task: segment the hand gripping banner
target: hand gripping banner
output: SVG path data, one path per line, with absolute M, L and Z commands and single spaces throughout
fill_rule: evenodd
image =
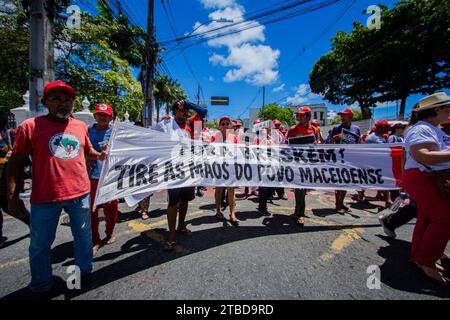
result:
M 125 123 L 117 122 L 114 127 L 109 146 L 108 155 L 103 166 L 95 201 L 95 206 L 120 198 L 132 197 L 142 198 L 153 191 L 183 187 L 204 186 L 256 186 L 319 189 L 352 190 L 372 189 L 385 190 L 398 189 L 402 171 L 402 163 L 403 149 L 401 144 L 318 145 L 276 145 L 266 146 L 220 143 L 206 144 L 199 140 L 194 140 L 168 132 L 162 132 Z

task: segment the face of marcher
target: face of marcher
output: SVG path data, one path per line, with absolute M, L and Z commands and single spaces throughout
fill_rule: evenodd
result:
M 405 129 L 406 128 L 398 127 L 400 128 L 396 128 L 396 133 L 394 133 L 398 136 L 403 136 Z
M 46 95 L 45 100 L 44 98 L 44 103 L 48 110 L 49 114 L 53 117 L 61 120 L 65 120 L 69 118 L 69 117 L 72 112 L 74 105 L 74 98 L 69 94 L 65 92 L 61 91 L 55 91 L 57 92 L 52 92 Z
M 185 108 L 177 108 L 175 111 L 174 115 L 176 120 L 176 122 L 181 123 L 185 123 L 187 120 L 189 116 L 189 109 Z
M 111 121 L 112 121 L 113 117 L 105 113 L 97 113 L 93 115 L 98 125 L 103 126 L 108 126 Z
M 437 119 L 439 123 L 444 123 L 448 121 L 448 117 L 450 116 L 450 104 L 449 104 L 435 109 L 437 114 Z
M 389 126 L 381 126 L 383 127 L 379 127 L 377 131 L 379 134 L 383 135 L 388 133 L 389 131 Z
M 309 125 L 310 117 L 311 119 L 311 114 L 309 113 L 304 113 L 302 114 L 297 114 L 297 120 L 298 122 L 301 126 L 306 127 Z
M 342 114 L 340 115 L 341 119 L 341 122 L 345 125 L 350 125 L 352 121 L 353 116 L 349 114 Z
M 219 128 L 222 133 L 222 135 L 226 136 L 225 135 L 227 130 L 231 128 L 231 124 L 230 121 L 226 120 L 222 120 L 219 124 Z

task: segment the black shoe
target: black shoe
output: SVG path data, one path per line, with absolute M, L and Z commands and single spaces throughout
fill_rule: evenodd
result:
M 260 208 L 258 207 L 256 208 L 258 212 L 259 212 L 264 216 L 270 216 L 272 215 L 268 212 L 267 208 Z

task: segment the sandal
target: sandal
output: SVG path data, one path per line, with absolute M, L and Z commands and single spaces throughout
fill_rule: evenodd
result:
M 240 221 L 240 220 L 235 217 L 234 218 L 230 216 L 230 221 L 233 226 L 238 226 Z
M 224 219 L 224 217 L 223 213 L 219 212 L 220 213 L 216 213 L 216 215 L 215 215 L 217 219 L 222 220 Z
M 149 216 L 147 211 L 142 211 L 141 214 L 141 218 L 142 220 L 146 220 L 149 219 Z
M 110 235 L 112 236 L 108 236 L 106 239 L 106 241 L 107 239 L 106 244 L 111 244 L 115 242 L 116 240 L 116 236 L 114 235 Z
M 425 276 L 436 284 L 438 284 L 442 286 L 448 286 L 450 280 L 440 274 L 436 269 L 420 265 L 416 263 L 415 264 L 419 269 L 422 273 Z
M 305 223 L 304 217 L 300 217 L 296 220 L 296 224 L 300 227 L 303 228 L 304 226 L 304 221 Z
M 177 229 L 177 232 L 185 235 L 190 236 L 192 233 L 192 231 L 185 227 L 184 227 L 180 229 Z
M 177 243 L 175 242 L 177 241 L 166 241 L 164 244 L 164 250 L 170 252 L 168 251 L 172 251 L 174 250 Z

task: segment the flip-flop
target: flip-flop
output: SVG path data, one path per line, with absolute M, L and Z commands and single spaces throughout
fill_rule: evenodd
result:
M 224 218 L 224 217 L 223 213 L 216 213 L 215 217 L 220 220 L 223 220 Z
M 183 229 L 178 229 L 177 232 L 185 235 L 190 236 L 192 233 L 192 231 L 185 227 L 181 228 Z
M 141 218 L 142 220 L 146 220 L 150 218 L 149 217 L 148 212 L 143 211 L 141 214 Z
M 174 250 L 177 243 L 175 242 L 177 241 L 166 241 L 164 244 L 164 250 L 168 252 Z
M 107 237 L 106 245 L 107 244 L 111 244 L 115 242 L 116 241 L 116 237 L 115 235 L 111 235 L 113 236 Z

